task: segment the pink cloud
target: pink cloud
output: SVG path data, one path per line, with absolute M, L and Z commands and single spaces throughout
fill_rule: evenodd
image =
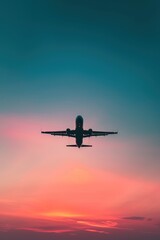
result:
M 95 220 L 89 221 L 85 221 L 87 220 L 81 221 L 81 220 L 76 222 L 79 224 L 81 224 L 87 226 L 99 228 L 113 228 L 117 226 L 117 222 L 109 220 L 105 221 L 106 220 L 101 220 L 93 221 Z
M 25 228 L 17 228 L 17 230 L 22 230 L 35 232 L 46 233 L 54 233 L 58 234 L 65 233 L 73 232 L 73 230 L 65 229 L 59 229 L 55 230 L 49 229 L 51 230 L 47 229 L 49 230 L 45 229 L 39 228 L 33 228 L 29 227 L 31 228 L 27 228 L 23 227 Z
M 141 225 L 135 221 L 131 221 L 129 224 L 128 221 L 124 219 L 110 220 L 112 219 L 103 219 L 89 218 L 91 219 L 81 218 L 53 218 L 52 220 L 39 218 L 31 218 L 4 216 L 0 215 L 0 232 L 9 232 L 15 230 L 21 230 L 34 232 L 41 233 L 64 234 L 76 233 L 80 232 L 87 232 L 99 234 L 111 234 L 115 231 L 120 233 L 123 232 L 128 231 L 132 232 L 136 231 L 143 232 L 149 232 L 152 234 L 156 233 L 156 234 L 160 233 L 155 227 L 155 222 L 149 221 L 141 221 Z

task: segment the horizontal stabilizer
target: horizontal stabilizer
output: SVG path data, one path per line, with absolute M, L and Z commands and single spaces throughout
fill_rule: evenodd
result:
M 80 147 L 92 147 L 92 145 L 86 145 L 82 144 Z M 65 145 L 68 147 L 79 147 L 77 145 Z
M 92 147 L 92 145 L 81 145 L 81 147 Z
M 65 145 L 68 147 L 79 147 L 76 145 Z

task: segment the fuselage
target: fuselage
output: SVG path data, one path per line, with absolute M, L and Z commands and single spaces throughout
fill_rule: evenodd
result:
M 76 143 L 79 148 L 80 148 L 81 144 L 82 146 L 83 140 L 83 117 L 80 115 L 79 114 L 76 118 L 76 123 L 75 121 L 76 127 L 75 125 L 76 129 L 75 128 L 76 131 Z

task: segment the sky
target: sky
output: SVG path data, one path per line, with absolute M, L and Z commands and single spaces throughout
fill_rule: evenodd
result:
M 56 239 L 64 240 L 71 239 L 83 240 L 87 239 L 100 240 L 149 239 L 158 240 L 160 236 L 160 135 L 160 97 L 159 93 L 160 85 L 160 73 L 159 69 L 160 55 L 160 2 L 156 0 L 143 0 L 139 1 L 115 0 L 110 1 L 96 0 L 67 1 L 63 0 L 7 0 L 1 1 L 0 12 L 0 239 L 14 240 L 29 239 L 39 240 Z M 119 134 L 113 136 L 85 139 L 85 144 L 92 144 L 93 148 L 66 148 L 66 144 L 74 144 L 74 139 L 42 135 L 41 130 L 63 130 L 75 128 L 75 117 L 80 114 L 84 119 L 84 128 L 107 131 L 118 130 Z

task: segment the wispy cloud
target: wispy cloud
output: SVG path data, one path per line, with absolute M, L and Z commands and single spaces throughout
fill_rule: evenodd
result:
M 118 223 L 116 221 L 95 219 L 94 220 L 90 219 L 83 218 L 65 217 L 55 217 L 51 219 L 43 219 L 25 218 L 9 216 L 1 216 L 0 219 L 0 231 L 21 230 L 31 231 L 36 232 L 57 233 L 72 232 L 82 231 L 102 233 L 108 233 L 108 229 L 112 229 L 116 227 Z
M 137 216 L 131 216 L 129 217 L 123 217 L 123 219 L 130 220 L 138 220 L 142 221 L 146 219 L 145 217 Z
M 150 232 L 150 234 L 155 234 L 154 227 L 155 224 L 147 221 L 143 221 L 144 218 L 139 216 L 135 216 L 113 219 L 111 217 L 107 219 L 108 218 L 101 219 L 81 217 L 71 217 L 67 216 L 63 217 L 54 217 L 49 219 L 39 218 L 35 218 L 15 217 L 7 215 L 0 215 L 0 232 L 6 233 L 10 233 L 12 231 L 24 231 L 37 233 L 50 234 L 58 234 L 68 236 L 71 234 L 79 234 L 80 232 L 83 234 L 100 234 L 100 236 L 110 235 L 119 232 L 119 234 L 123 234 L 127 231 L 130 235 L 135 231 L 146 233 Z M 129 223 L 128 224 L 128 220 L 134 220 Z M 143 222 L 144 224 L 139 224 L 139 219 L 141 223 Z M 156 230 L 156 234 L 159 234 L 158 230 Z
M 106 220 L 95 220 L 97 221 L 93 220 L 88 221 L 86 220 L 78 220 L 77 223 L 80 224 L 87 226 L 99 228 L 112 228 L 116 227 L 118 223 L 116 221 Z
M 28 227 L 24 227 L 22 228 L 17 228 L 17 230 L 22 230 L 35 232 L 44 233 L 54 233 L 58 234 L 65 233 L 74 232 L 73 228 L 72 230 L 70 229 L 43 229 L 42 227 L 36 228 L 37 227 L 33 228 L 35 227 L 30 227 L 26 228 Z

